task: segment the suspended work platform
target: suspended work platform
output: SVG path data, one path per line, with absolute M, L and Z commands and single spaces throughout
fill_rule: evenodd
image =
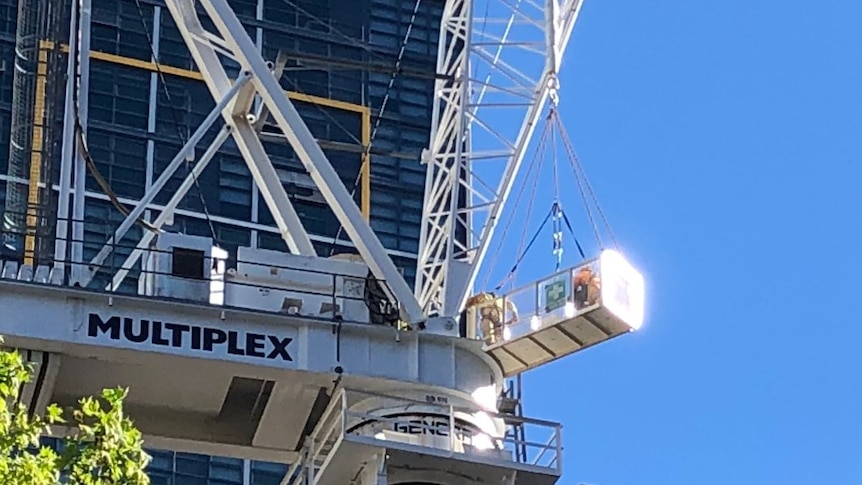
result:
M 467 317 L 471 336 L 485 341 L 485 349 L 500 365 L 507 378 L 640 328 L 644 317 L 644 278 L 617 251 L 605 249 L 597 259 L 563 271 L 500 296 L 485 294 L 473 298 L 468 304 Z

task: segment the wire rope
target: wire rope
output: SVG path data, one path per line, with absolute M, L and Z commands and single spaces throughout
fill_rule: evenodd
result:
M 536 162 L 539 156 L 534 156 L 527 168 L 527 172 L 516 198 L 515 203 L 511 210 L 513 214 L 517 211 L 526 190 L 530 186 L 529 182 L 532 174 L 533 169 L 541 164 Z M 492 273 L 495 268 L 502 251 L 498 250 L 492 254 L 488 269 L 482 287 L 488 287 Z M 508 219 L 501 234 L 500 240 L 501 242 L 505 240 L 515 220 L 514 216 Z M 522 250 L 526 242 L 526 226 L 522 232 L 519 247 L 519 254 Z M 543 129 L 543 136 L 540 137 L 537 152 L 543 151 L 543 147 L 546 140 Z M 536 170 L 536 182 L 532 185 L 534 189 L 530 197 L 531 202 L 535 198 L 535 188 L 540 174 L 540 170 Z M 502 286 L 511 277 L 508 273 L 504 278 L 502 283 L 497 286 Z M 527 216 L 532 210 L 532 202 L 527 211 Z
M 172 120 L 182 145 L 187 144 L 187 139 L 181 127 L 174 103 L 167 82 L 156 53 L 153 38 L 150 32 L 150 28 L 147 24 L 142 5 L 140 0 L 135 0 L 139 19 L 147 40 L 153 64 L 155 67 L 157 75 L 168 105 Z M 183 167 L 185 167 L 188 175 L 192 177 L 198 196 L 202 206 L 202 210 L 210 231 L 214 243 L 218 246 L 218 239 L 214 225 L 202 190 L 197 176 L 191 168 L 188 159 Z
M 417 15 L 421 5 L 421 0 L 415 0 L 411 14 L 405 34 L 401 42 L 395 63 L 395 67 L 391 75 L 388 83 L 379 109 L 377 113 L 368 144 L 363 150 L 362 159 L 359 170 L 355 178 L 351 192 L 351 198 L 355 195 L 361 183 L 362 175 L 370 162 L 369 154 L 375 140 L 396 80 L 400 71 L 407 45 L 410 39 Z M 333 254 L 343 231 L 343 225 L 340 223 L 338 229 L 330 245 L 329 255 Z
M 606 216 L 600 205 L 596 196 L 586 176 L 586 174 L 561 121 L 557 117 L 556 122 L 560 131 L 564 146 L 566 148 L 572 168 L 579 186 L 579 191 L 581 188 L 581 179 L 583 179 L 583 184 L 590 196 L 602 221 L 615 248 L 619 249 L 619 245 Z M 591 212 L 584 196 L 588 213 L 601 246 L 601 241 L 598 235 L 598 228 L 593 220 Z

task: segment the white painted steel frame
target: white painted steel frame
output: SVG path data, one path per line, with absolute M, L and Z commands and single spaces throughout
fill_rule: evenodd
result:
M 412 387 L 446 389 L 469 395 L 479 386 L 501 385 L 503 378 L 499 366 L 482 350 L 480 342 L 464 339 L 454 339 L 425 332 L 399 332 L 391 327 L 348 322 L 336 323 L 298 316 L 205 305 L 151 297 L 110 294 L 71 287 L 29 283 L 0 278 L 0 328 L 9 346 L 31 348 L 74 356 L 91 356 L 94 348 L 134 352 L 142 359 L 147 354 L 198 358 L 253 365 L 262 369 L 286 369 L 310 372 L 331 376 L 335 367 L 341 365 L 347 372 L 343 379 L 363 388 L 371 381 L 403 389 Z M 180 321 L 184 324 L 242 332 L 250 331 L 294 338 L 288 349 L 293 360 L 265 359 L 229 354 L 224 347 L 212 352 L 191 349 L 188 345 L 173 347 L 113 339 L 103 334 L 88 336 L 88 316 L 91 312 L 98 314 L 104 319 L 119 315 L 124 318 L 156 320 L 165 322 Z M 439 357 L 428 360 L 427 355 Z
M 170 220 L 172 220 L 177 207 L 191 188 L 195 179 L 200 176 L 221 147 L 230 135 L 231 131 L 230 127 L 224 126 L 174 193 L 171 198 L 152 224 L 154 229 L 159 230 Z M 157 234 L 151 231 L 146 231 L 137 245 L 118 270 L 108 288 L 109 291 L 117 291 L 126 276 L 140 258 L 144 251 L 150 244 Z M 144 206 L 142 201 L 140 207 Z
M 74 154 L 74 185 L 76 189 L 73 196 L 73 208 L 71 258 L 73 264 L 71 272 L 72 276 L 72 283 L 79 282 L 86 272 L 83 264 L 83 251 L 85 207 L 85 200 L 84 193 L 86 186 L 87 171 L 86 164 L 77 135 L 72 137 L 73 144 L 70 148 Z M 89 117 L 89 89 L 91 37 L 92 0 L 79 0 L 79 54 L 78 71 L 79 75 L 78 84 L 78 119 L 82 131 L 86 136 Z
M 247 114 L 256 94 L 267 107 L 273 120 L 278 125 L 368 266 L 376 277 L 386 281 L 390 297 L 400 305 L 402 318 L 411 323 L 424 321 L 423 313 L 411 290 L 375 234 L 364 220 L 359 209 L 291 102 L 286 96 L 253 42 L 226 0 L 168 0 L 167 6 L 213 97 L 220 100 L 230 88 L 230 81 L 219 58 L 219 54 L 231 57 L 252 74 L 251 85 L 229 104 L 223 115 L 263 197 L 283 232 L 288 228 L 283 219 L 287 207 L 291 207 L 279 178 Z M 218 31 L 219 36 L 204 29 L 195 9 L 196 4 L 203 8 Z
M 178 206 L 192 186 L 194 182 L 204 171 L 218 151 L 227 140 L 231 133 L 231 127 L 225 124 L 174 193 L 152 225 L 155 230 L 159 230 L 172 219 Z M 148 230 L 142 237 L 136 247 L 119 268 L 107 290 L 116 291 L 126 276 L 142 255 L 144 250 L 150 245 L 156 234 Z M 259 105 L 254 116 L 254 128 L 259 135 L 268 117 L 268 112 L 263 105 Z M 276 66 L 275 72 L 282 73 L 284 66 Z M 214 112 L 220 113 L 221 109 L 217 106 Z M 250 77 L 244 76 L 243 85 Z M 155 186 L 163 186 L 156 181 Z M 233 88 L 239 87 L 237 82 Z M 169 170 L 169 166 L 162 175 Z M 147 202 L 148 207 L 151 202 Z M 143 201 L 139 203 L 143 205 Z
M 65 90 L 63 132 L 59 184 L 58 204 L 54 261 L 54 270 L 62 275 L 65 271 L 65 266 L 67 259 L 67 241 L 69 237 L 69 226 L 71 187 L 75 152 L 75 136 L 74 103 L 76 87 L 76 69 L 78 50 L 77 36 L 78 8 L 71 5 L 69 50 L 66 85 Z
M 429 149 L 424 160 L 428 166 L 415 293 L 426 314 L 452 316 L 460 312 L 471 291 L 540 116 L 550 96 L 556 93 L 559 65 L 581 8 L 582 0 L 545 0 L 542 6 L 531 0 L 485 0 L 480 17 L 477 0 L 447 0 L 442 19 L 437 71 L 454 77 L 456 81 L 438 80 L 435 89 L 434 117 Z M 467 201 L 459 207 L 459 198 Z M 511 119 L 521 120 L 512 126 Z M 466 235 L 466 241 L 457 240 Z
M 194 153 L 194 149 L 221 115 L 221 113 L 233 100 L 250 79 L 251 73 L 243 72 L 238 79 L 218 102 L 214 108 L 202 122 L 186 143 L 177 153 L 173 159 L 143 196 L 139 203 L 134 207 L 122 222 L 113 235 L 91 261 L 88 267 L 88 273 L 82 282 L 82 286 L 86 287 L 114 248 L 116 243 L 120 243 L 131 227 L 136 222 L 182 164 L 187 162 L 188 156 Z M 293 242 L 301 241 L 303 245 L 293 244 L 292 250 L 314 250 L 297 216 L 291 222 L 291 233 L 294 237 Z M 296 237 L 297 232 L 305 235 L 305 241 Z

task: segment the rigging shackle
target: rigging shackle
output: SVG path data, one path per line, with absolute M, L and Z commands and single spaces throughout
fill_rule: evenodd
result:
M 562 220 L 564 215 L 561 205 L 559 201 L 555 201 L 552 208 L 553 234 L 553 253 L 556 258 L 555 267 L 555 271 L 557 271 L 561 268 L 563 253 L 563 241 Z
M 560 85 L 558 77 L 556 73 L 552 73 L 549 77 L 548 84 L 548 90 L 551 110 L 555 111 L 556 107 L 559 103 L 559 91 Z

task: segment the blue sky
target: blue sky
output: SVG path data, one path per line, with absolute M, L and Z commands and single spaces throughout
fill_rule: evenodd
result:
M 564 476 L 560 484 L 633 485 L 862 483 L 862 415 L 859 411 L 862 330 L 855 302 L 860 269 L 860 137 L 862 133 L 861 2 L 756 1 L 740 2 L 587 0 L 569 48 L 561 78 L 563 120 L 626 255 L 646 274 L 648 318 L 642 330 L 526 374 L 526 414 L 564 422 Z M 554 270 L 548 242 L 541 244 L 543 261 L 521 271 L 519 280 L 536 279 Z M 584 213 L 579 204 L 570 203 L 568 213 L 583 224 Z

